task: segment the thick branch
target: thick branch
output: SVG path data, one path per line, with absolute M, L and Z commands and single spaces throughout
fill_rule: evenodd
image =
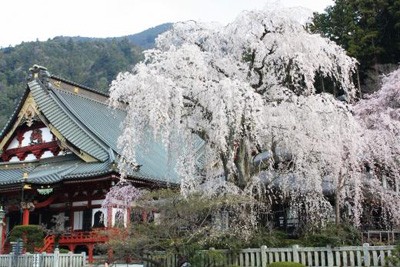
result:
M 218 72 L 222 74 L 227 78 L 229 78 L 230 77 L 228 73 L 227 73 L 221 68 L 214 63 L 216 62 L 211 61 L 210 63 L 211 67 L 212 67 L 218 71 Z
M 213 113 L 210 111 L 200 103 L 200 102 L 193 98 L 186 95 L 184 95 L 183 98 L 185 100 L 191 103 L 185 103 L 184 105 L 185 107 L 189 107 L 194 109 L 197 107 L 199 107 L 204 115 L 204 118 L 208 120 L 209 121 L 211 121 L 213 116 Z
M 268 48 L 268 52 L 264 57 L 261 62 L 261 66 L 257 67 L 254 67 L 256 54 L 256 50 L 253 50 L 251 58 L 250 68 L 249 71 L 249 75 L 250 75 L 252 71 L 253 71 L 258 74 L 258 83 L 250 85 L 253 89 L 257 89 L 261 87 L 263 84 L 263 73 L 262 71 L 265 66 L 265 63 L 268 57 L 274 53 L 275 53 L 276 48 L 276 44 L 274 44 L 269 50 Z

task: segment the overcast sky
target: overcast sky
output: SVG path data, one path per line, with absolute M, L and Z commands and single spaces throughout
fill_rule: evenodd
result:
M 243 10 L 262 9 L 269 0 L 67 0 L 3 0 L 0 6 L 0 47 L 19 44 L 23 41 L 33 41 L 37 39 L 43 41 L 56 36 L 117 37 L 137 33 L 149 28 L 163 23 L 190 20 L 197 20 L 206 22 L 215 21 L 225 24 L 231 21 Z M 315 11 L 322 12 L 326 6 L 334 4 L 332 0 L 280 0 L 284 6 L 303 6 Z

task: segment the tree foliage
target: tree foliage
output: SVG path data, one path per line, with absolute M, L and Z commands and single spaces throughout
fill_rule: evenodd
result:
M 315 14 L 313 22 L 313 30 L 320 33 L 334 41 L 346 49 L 350 56 L 356 57 L 360 64 L 360 68 L 363 87 L 367 87 L 367 76 L 371 76 L 370 71 L 381 72 L 377 64 L 397 64 L 400 60 L 400 0 L 335 0 L 334 5 L 327 8 L 324 13 L 319 14 Z
M 125 209 L 131 206 L 133 201 L 137 200 L 141 195 L 142 193 L 128 182 L 124 180 L 122 180 L 113 186 L 107 194 L 102 204 L 102 208 L 107 208 L 111 207 Z
M 12 230 L 10 236 L 10 240 L 15 243 L 18 239 L 22 239 L 26 251 L 31 253 L 35 252 L 35 248 L 39 248 L 43 246 L 45 233 L 40 225 L 16 225 Z
M 156 251 L 163 251 L 167 255 L 176 255 L 183 259 L 187 259 L 193 264 L 196 260 L 198 250 L 208 246 L 207 244 L 229 234 L 233 236 L 236 235 L 219 220 L 217 214 L 235 200 L 227 198 L 222 198 L 210 200 L 199 195 L 195 195 L 185 198 L 176 191 L 167 189 L 163 189 L 155 191 L 143 193 L 139 198 L 135 199 L 135 205 L 130 209 L 133 214 L 136 208 L 141 214 L 144 212 L 151 214 L 147 220 L 143 221 L 135 219 L 130 223 L 129 227 L 109 232 L 109 240 L 104 248 L 107 249 L 112 248 L 115 259 L 127 259 L 131 258 L 154 262 L 163 265 L 157 260 L 149 257 L 149 253 Z M 193 265 L 196 266 L 205 266 L 203 265 Z
M 229 221 L 232 217 L 227 213 L 236 212 L 236 220 L 242 219 L 241 224 L 248 218 L 238 213 L 237 204 L 247 201 L 234 195 L 221 196 L 211 199 L 199 194 L 192 194 L 184 198 L 177 190 L 162 189 L 142 193 L 140 197 L 134 200 L 134 205 L 130 205 L 131 220 L 127 228 L 110 229 L 104 233 L 108 236 L 108 242 L 99 248 L 104 251 L 113 250 L 113 261 L 117 261 L 133 259 L 143 261 L 150 262 L 152 266 L 164 266 L 164 258 L 175 258 L 181 263 L 176 266 L 181 266 L 183 261 L 188 261 L 193 266 L 227 266 L 230 257 L 242 249 L 260 247 L 264 245 L 271 247 L 285 247 L 297 244 L 303 246 L 324 246 L 357 245 L 360 241 L 360 234 L 353 226 L 343 224 L 341 228 L 331 224 L 312 234 L 303 235 L 297 238 L 289 237 L 287 233 L 265 228 L 259 228 L 246 238 L 236 231 L 237 227 Z M 131 214 L 150 214 L 144 222 Z M 219 252 L 219 249 L 229 250 L 232 255 Z
M 400 244 L 397 244 L 395 248 L 392 252 L 392 254 L 386 257 L 385 260 L 385 267 L 396 266 L 398 266 L 400 263 Z
M 51 221 L 51 225 L 44 225 L 46 224 L 41 225 L 42 229 L 42 231 L 46 233 L 48 235 L 53 235 L 55 244 L 54 245 L 56 249 L 59 245 L 59 241 L 62 236 L 71 232 L 71 227 L 67 227 L 65 222 L 69 221 L 69 217 L 67 216 L 63 213 L 58 213 L 60 214 L 53 215 Z
M 362 125 L 364 130 L 363 134 L 366 141 L 363 154 L 364 156 L 364 161 L 368 171 L 370 195 L 374 196 L 377 201 L 376 206 L 383 210 L 382 226 L 388 221 L 396 225 L 400 224 L 400 213 L 398 209 L 400 202 L 400 196 L 396 192 L 400 183 L 400 138 L 400 68 L 384 77 L 381 89 L 355 105 L 354 110 L 356 116 Z

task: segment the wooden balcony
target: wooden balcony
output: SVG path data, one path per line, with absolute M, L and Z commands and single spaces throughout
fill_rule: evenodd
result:
M 103 243 L 107 242 L 108 238 L 103 232 L 107 230 L 103 228 L 102 229 L 98 229 L 90 231 L 74 231 L 70 233 L 60 236 L 58 242 L 58 247 L 67 247 L 70 251 L 74 252 L 77 246 L 86 246 L 88 251 L 88 258 L 89 262 L 93 262 L 93 252 L 95 244 Z M 44 245 L 42 248 L 38 248 L 36 252 L 44 252 L 53 253 L 56 243 L 56 239 L 55 235 L 47 235 L 44 240 Z

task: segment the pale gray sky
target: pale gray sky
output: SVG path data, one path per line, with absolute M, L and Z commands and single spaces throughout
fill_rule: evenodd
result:
M 23 41 L 33 41 L 37 39 L 43 41 L 56 36 L 115 37 L 137 33 L 151 27 L 167 22 L 174 22 L 188 20 L 197 20 L 206 22 L 215 21 L 225 24 L 231 21 L 243 10 L 262 9 L 269 0 L 111 0 L 6 0 L 1 2 L 0 9 L 0 47 L 19 44 Z M 280 0 L 284 6 L 302 6 L 312 10 L 322 12 L 326 6 L 334 4 L 332 0 Z

